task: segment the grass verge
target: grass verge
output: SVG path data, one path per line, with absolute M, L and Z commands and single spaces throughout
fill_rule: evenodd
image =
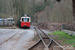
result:
M 59 40 L 63 40 L 63 43 L 61 44 L 71 44 L 72 47 L 75 47 L 75 36 L 71 36 L 66 33 L 62 31 L 56 31 L 52 33 L 48 33 L 48 35 L 52 34 L 56 37 L 53 38 L 58 38 Z

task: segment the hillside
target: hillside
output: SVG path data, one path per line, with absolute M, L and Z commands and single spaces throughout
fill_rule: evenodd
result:
M 14 18 L 16 25 L 20 19 L 20 17 L 24 15 L 24 14 L 28 14 L 31 15 L 32 21 L 33 22 L 37 23 L 41 23 L 45 22 L 45 23 L 49 22 L 58 23 L 56 22 L 61 23 L 72 23 L 73 21 L 73 16 L 72 11 L 73 13 L 72 9 L 73 11 L 72 5 L 72 1 L 70 0 L 62 0 L 59 2 L 58 2 L 54 0 L 31 0 L 33 1 L 29 0 L 0 0 L 0 18 L 6 18 L 12 16 Z
M 46 6 L 44 10 L 35 14 L 35 22 L 39 23 L 40 25 L 46 28 L 52 30 L 61 30 L 61 25 L 64 24 L 72 24 L 73 22 L 73 11 L 72 4 L 72 0 L 63 0 L 59 2 L 58 2 L 54 0 L 50 0 L 49 4 L 50 2 L 50 4 Z M 40 23 L 41 23 L 42 24 L 40 24 Z
M 72 1 L 70 0 L 62 0 L 61 2 L 53 1 L 52 0 L 49 6 L 46 6 L 45 10 L 41 12 L 39 12 L 37 13 L 38 21 L 39 22 L 42 20 L 42 21 L 56 22 L 73 22 L 73 15 L 72 11 L 73 13 L 72 9 L 73 11 L 72 6 Z M 43 18 L 43 20 L 41 19 Z

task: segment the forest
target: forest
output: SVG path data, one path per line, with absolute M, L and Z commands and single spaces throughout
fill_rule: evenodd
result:
M 36 23 L 40 23 L 40 20 L 42 24 L 43 22 L 46 23 L 52 23 L 50 22 L 55 23 L 72 23 L 73 21 L 73 12 L 72 14 L 73 10 L 72 5 L 72 0 L 58 0 L 58 2 L 55 0 L 0 0 L 0 18 L 4 19 L 5 18 L 12 16 L 14 18 L 16 25 L 19 23 L 20 17 L 26 14 L 29 14 L 31 16 L 32 20 L 32 22 Z

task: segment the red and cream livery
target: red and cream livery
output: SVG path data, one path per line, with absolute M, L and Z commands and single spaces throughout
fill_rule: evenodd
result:
M 22 16 L 20 21 L 21 23 L 21 27 L 26 27 L 30 28 L 30 25 L 31 19 L 29 15 L 24 15 L 26 16 Z

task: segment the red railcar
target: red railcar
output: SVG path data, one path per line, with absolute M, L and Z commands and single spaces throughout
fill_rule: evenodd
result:
M 31 20 L 30 16 L 24 15 L 26 16 L 22 16 L 20 21 L 21 23 L 21 27 L 26 27 L 30 28 L 30 24 Z

